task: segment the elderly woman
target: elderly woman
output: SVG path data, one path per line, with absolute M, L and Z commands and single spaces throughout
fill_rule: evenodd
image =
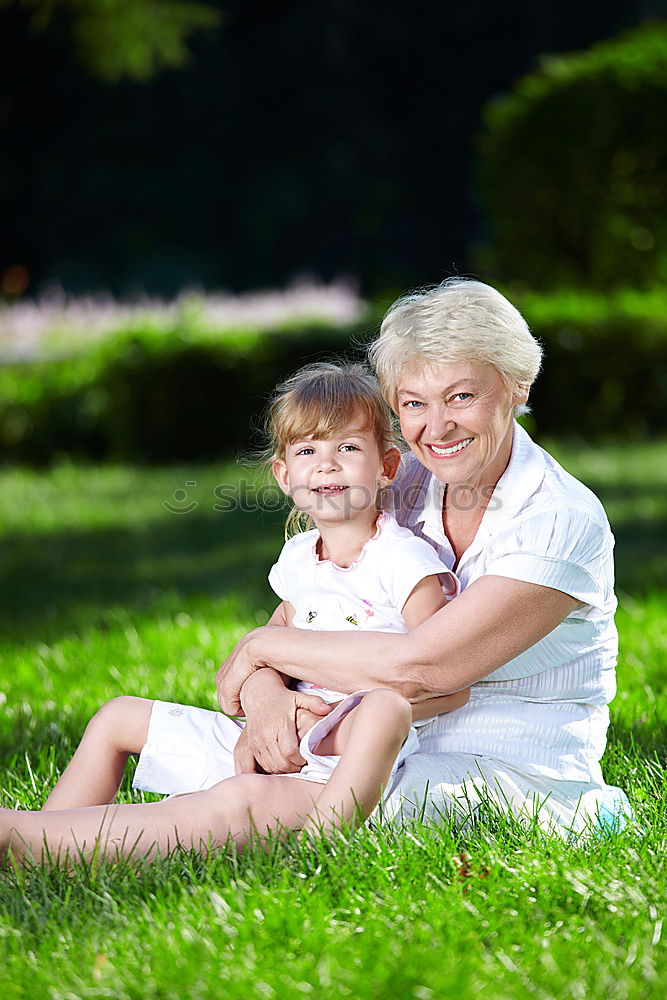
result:
M 255 668 L 262 666 L 350 691 L 382 685 L 395 688 L 414 702 L 472 686 L 466 707 L 439 717 L 420 730 L 420 753 L 409 757 L 384 808 L 385 816 L 457 814 L 465 819 L 487 802 L 556 829 L 579 831 L 596 818 L 606 790 L 600 767 L 609 718 L 607 705 L 614 696 L 617 635 L 614 623 L 613 538 L 601 502 L 531 440 L 514 418 L 524 410 L 541 361 L 541 350 L 518 311 L 496 290 L 475 280 L 450 279 L 438 287 L 399 299 L 389 310 L 369 354 L 386 398 L 399 417 L 402 433 L 410 448 L 391 496 L 398 521 L 429 542 L 461 580 L 462 594 L 415 631 L 401 636 L 365 633 L 306 633 L 285 629 L 259 629 L 241 641 L 218 674 L 221 703 L 225 711 L 237 711 L 242 686 L 246 711 L 256 719 L 236 753 L 243 768 L 251 768 L 253 758 L 275 770 L 295 757 L 297 741 L 287 721 L 295 715 L 291 693 Z
M 245 713 L 248 723 L 234 751 L 236 770 L 248 776 L 158 803 L 110 807 L 83 798 L 66 772 L 41 813 L 0 811 L 0 849 L 10 844 L 17 854 L 48 844 L 51 850 L 91 844 L 101 831 L 106 852 L 164 850 L 178 841 L 197 846 L 224 843 L 230 835 L 242 844 L 252 828 L 300 827 L 303 813 L 295 782 L 266 781 L 256 765 L 273 775 L 300 768 L 299 738 L 317 718 L 308 699 L 288 687 L 285 675 L 345 692 L 378 687 L 391 687 L 416 703 L 471 687 L 469 704 L 420 728 L 420 752 L 409 757 L 382 807 L 385 818 L 453 816 L 464 821 L 489 804 L 558 831 L 579 831 L 595 820 L 606 789 L 600 767 L 608 722 L 608 704 L 615 692 L 616 631 L 614 625 L 613 538 L 600 501 L 531 440 L 513 418 L 525 408 L 542 354 L 520 313 L 496 290 L 475 280 L 451 279 L 436 288 L 402 298 L 389 309 L 370 355 L 385 396 L 397 414 L 410 451 L 388 498 L 399 521 L 429 543 L 461 580 L 462 593 L 421 626 L 406 634 L 371 632 L 315 632 L 269 625 L 254 631 L 238 644 L 218 673 L 219 702 L 227 713 Z M 146 741 L 145 723 L 137 723 L 136 748 Z M 119 775 L 126 760 L 119 754 Z

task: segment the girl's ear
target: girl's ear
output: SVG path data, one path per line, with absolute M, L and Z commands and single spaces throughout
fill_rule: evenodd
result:
M 281 459 L 275 459 L 272 461 L 271 468 L 272 472 L 277 483 L 282 492 L 288 495 L 290 491 L 289 478 L 286 463 Z
M 393 447 L 384 453 L 382 472 L 380 479 L 380 485 L 383 487 L 388 486 L 395 478 L 399 468 L 401 457 L 401 453 L 397 448 Z

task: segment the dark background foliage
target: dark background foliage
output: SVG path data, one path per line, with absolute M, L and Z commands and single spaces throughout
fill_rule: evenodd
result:
M 540 70 L 519 80 L 510 94 L 487 105 L 480 147 L 479 178 L 482 198 L 490 223 L 490 239 L 479 258 L 485 275 L 504 277 L 520 274 L 523 282 L 535 288 L 583 287 L 607 290 L 615 286 L 645 288 L 665 283 L 667 272 L 667 22 L 651 22 L 616 39 L 593 46 L 588 52 L 542 59 Z
M 220 13 L 220 26 L 192 33 L 188 44 L 193 55 L 185 66 L 155 73 L 150 54 L 143 59 L 135 21 L 122 19 L 119 3 L 56 4 L 47 26 L 34 13 L 48 4 L 0 0 L 0 128 L 5 149 L 0 170 L 0 274 L 17 263 L 28 269 L 28 295 L 57 280 L 73 293 L 102 287 L 123 295 L 140 289 L 170 295 L 189 283 L 234 289 L 281 284 L 303 271 L 326 279 L 344 272 L 358 277 L 367 295 L 424 283 L 470 266 L 466 248 L 487 235 L 471 180 L 474 143 L 485 101 L 508 90 L 515 78 L 533 69 L 540 54 L 584 48 L 661 12 L 661 0 L 545 0 L 541 2 L 476 0 L 461 5 L 412 0 L 387 0 L 381 5 L 338 0 L 289 0 L 279 5 L 262 0 L 223 0 L 206 5 Z M 126 72 L 113 61 L 119 28 L 125 32 Z M 181 58 L 167 37 L 163 65 Z M 180 18 L 188 5 L 168 3 Z

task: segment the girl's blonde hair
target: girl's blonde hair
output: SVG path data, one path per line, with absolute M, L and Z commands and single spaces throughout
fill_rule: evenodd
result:
M 267 465 L 278 459 L 284 460 L 289 445 L 294 441 L 311 436 L 316 439 L 328 439 L 356 420 L 362 428 L 372 431 L 381 456 L 397 444 L 393 416 L 381 393 L 377 378 L 364 366 L 357 363 L 335 362 L 319 362 L 304 367 L 279 384 L 267 409 L 265 430 L 269 442 L 265 455 Z M 293 507 L 286 521 L 285 536 L 309 529 L 314 523 L 310 516 Z

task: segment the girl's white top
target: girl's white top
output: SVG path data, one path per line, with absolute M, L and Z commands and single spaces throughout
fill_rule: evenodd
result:
M 365 544 L 356 560 L 349 567 L 341 567 L 331 560 L 320 558 L 317 551 L 319 532 L 315 529 L 294 536 L 287 541 L 269 575 L 269 582 L 275 593 L 294 607 L 293 627 L 318 631 L 363 630 L 403 633 L 408 630 L 401 612 L 413 589 L 425 576 L 438 575 L 446 596 L 453 597 L 458 591 L 458 581 L 443 563 L 432 546 L 397 524 L 393 516 L 385 512 L 379 515 L 374 535 Z M 346 696 L 342 693 L 300 680 L 296 688 L 335 703 Z
M 457 711 L 436 718 L 420 730 L 421 752 L 464 752 L 506 761 L 524 773 L 565 780 L 603 783 L 599 762 L 605 747 L 609 704 L 616 692 L 615 671 L 618 643 L 614 619 L 616 601 L 613 591 L 613 537 L 603 507 L 596 496 L 532 441 L 524 429 L 515 423 L 511 460 L 495 489 L 475 538 L 455 568 L 463 589 L 484 574 L 502 576 L 555 588 L 574 597 L 583 604 L 543 639 L 472 687 L 469 704 Z M 397 520 L 432 545 L 446 566 L 453 570 L 456 558 L 441 524 L 444 486 L 409 453 L 384 505 L 394 510 Z

